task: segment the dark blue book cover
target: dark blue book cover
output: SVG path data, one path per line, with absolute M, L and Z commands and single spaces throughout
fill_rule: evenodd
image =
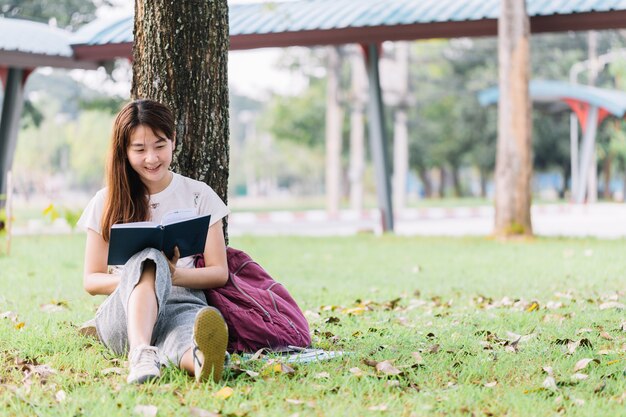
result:
M 174 247 L 178 246 L 181 258 L 203 253 L 205 246 L 211 215 L 204 215 L 180 220 L 167 224 L 161 224 L 149 222 L 144 222 L 117 224 L 112 226 L 109 244 L 108 265 L 123 265 L 135 254 L 146 248 L 151 247 L 164 252 L 167 257 L 171 258 L 174 253 Z

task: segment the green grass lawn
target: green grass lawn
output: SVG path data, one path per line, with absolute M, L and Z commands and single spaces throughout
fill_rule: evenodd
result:
M 159 382 L 138 387 L 126 385 L 125 359 L 114 357 L 95 340 L 77 335 L 77 325 L 92 316 L 103 298 L 86 295 L 81 286 L 83 235 L 15 238 L 11 257 L 0 256 L 0 415 L 114 416 L 143 415 L 184 416 L 411 416 L 434 415 L 539 416 L 563 414 L 574 416 L 626 416 L 626 384 L 625 379 L 626 327 L 623 307 L 626 278 L 625 241 L 545 239 L 505 243 L 479 238 L 458 239 L 357 236 L 347 238 L 233 237 L 231 245 L 246 250 L 291 291 L 309 317 L 315 346 L 351 353 L 342 358 L 315 364 L 294 366 L 295 372 L 281 372 L 261 360 L 237 364 L 242 369 L 260 373 L 256 376 L 227 374 L 221 384 L 197 384 L 179 370 L 167 370 Z

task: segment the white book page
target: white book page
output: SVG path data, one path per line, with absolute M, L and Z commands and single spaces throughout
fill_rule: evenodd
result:
M 158 223 L 150 222 L 133 222 L 129 223 L 125 223 L 117 224 L 112 225 L 112 228 L 130 228 L 143 227 L 148 228 L 152 227 L 153 228 L 159 226 L 159 224 Z
M 187 209 L 180 209 L 171 211 L 165 214 L 162 219 L 161 222 L 162 225 L 166 225 L 175 223 L 192 218 L 197 216 L 196 210 L 189 208 Z

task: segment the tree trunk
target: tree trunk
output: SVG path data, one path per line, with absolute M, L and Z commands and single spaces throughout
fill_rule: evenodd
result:
M 454 164 L 452 164 L 451 169 L 451 177 L 453 185 L 454 193 L 455 197 L 459 198 L 463 195 L 460 178 L 460 171 L 457 163 Z
M 177 144 L 172 168 L 181 174 L 204 182 L 211 186 L 226 204 L 229 172 L 229 145 L 227 65 L 229 45 L 228 10 L 227 0 L 195 2 L 156 0 L 137 0 L 135 4 L 132 97 L 157 100 L 169 106 L 175 115 Z M 226 219 L 224 219 L 224 230 L 226 235 Z
M 486 169 L 480 168 L 479 167 L 480 188 L 480 197 L 482 198 L 486 198 L 487 196 L 487 178 L 488 174 Z
M 501 9 L 498 24 L 499 62 L 499 88 L 500 96 L 498 110 L 498 136 L 495 183 L 495 235 L 506 236 L 515 234 L 532 235 L 531 217 L 530 213 L 532 165 L 531 150 L 531 117 L 528 83 L 529 77 L 529 23 L 524 0 L 501 0 Z
M 606 200 L 611 200 L 611 192 L 610 188 L 611 178 L 611 169 L 613 156 L 609 151 L 606 156 L 603 162 L 603 173 L 604 181 L 603 198 Z
M 424 189 L 424 198 L 431 198 L 433 193 L 432 185 L 430 177 L 427 169 L 423 168 L 419 168 L 418 173 Z
M 447 170 L 442 166 L 438 168 L 439 174 L 439 179 L 437 195 L 438 198 L 444 198 L 445 196 L 446 187 L 447 175 Z

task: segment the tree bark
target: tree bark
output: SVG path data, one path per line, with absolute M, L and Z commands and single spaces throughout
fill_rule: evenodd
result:
M 444 166 L 440 166 L 438 169 L 439 173 L 439 180 L 437 194 L 436 198 L 445 198 L 447 175 L 447 171 Z
M 612 162 L 613 156 L 611 152 L 609 151 L 606 156 L 603 162 L 603 173 L 604 181 L 603 198 L 606 200 L 611 200 L 612 196 L 610 186 L 611 180 Z
M 169 106 L 173 111 L 176 121 L 176 149 L 172 168 L 180 174 L 208 183 L 226 204 L 229 170 L 229 115 L 228 111 L 229 103 L 227 76 L 227 64 L 229 45 L 228 9 L 227 0 L 213 0 L 197 2 L 154 0 L 137 0 L 135 4 L 132 97 L 157 100 Z M 224 230 L 226 236 L 227 226 L 224 218 Z
M 460 177 L 460 171 L 459 167 L 457 163 L 453 163 L 451 167 L 451 177 L 453 185 L 454 192 L 454 196 L 458 198 L 462 197 L 463 193 Z
M 487 196 L 487 178 L 488 174 L 486 169 L 480 168 L 479 167 L 480 188 L 480 197 L 482 198 L 486 198 Z
M 517 234 L 532 235 L 530 208 L 531 204 L 532 151 L 531 132 L 531 113 L 528 84 L 529 78 L 529 57 L 530 51 L 529 36 L 529 21 L 524 0 L 501 0 L 501 9 L 498 24 L 499 66 L 499 88 L 500 96 L 498 110 L 498 135 L 495 184 L 495 234 L 502 237 Z
M 433 193 L 433 189 L 430 177 L 427 169 L 423 168 L 419 168 L 418 170 L 418 174 L 422 183 L 422 185 L 424 189 L 424 198 L 431 198 Z

